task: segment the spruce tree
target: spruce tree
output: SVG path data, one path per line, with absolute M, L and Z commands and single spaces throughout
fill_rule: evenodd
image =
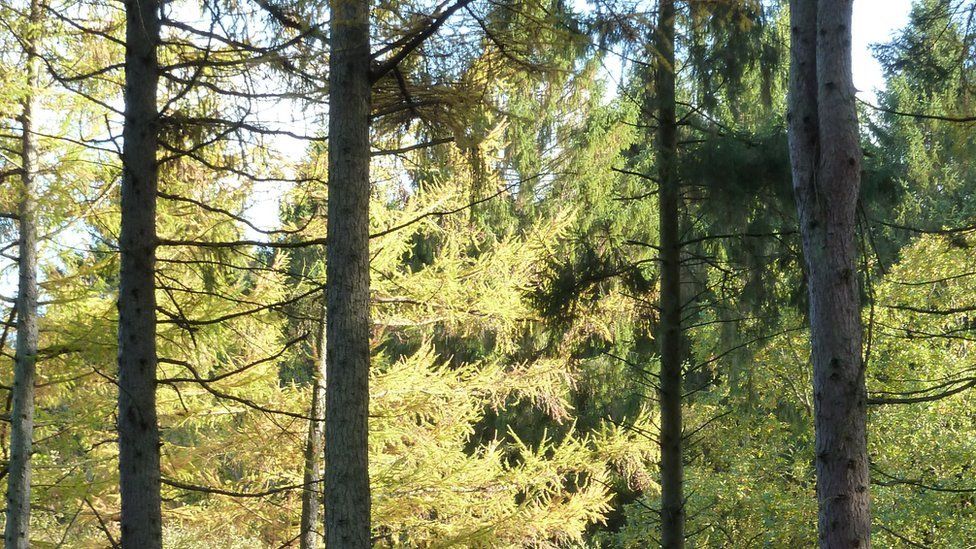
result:
M 820 547 L 870 546 L 869 467 L 867 448 L 867 403 L 862 347 L 862 334 L 855 223 L 860 182 L 861 150 L 851 66 L 851 2 L 827 0 L 795 0 L 791 2 L 791 64 L 788 120 L 793 179 L 809 287 L 810 327 L 816 443 L 817 494 L 819 503 L 818 531 Z

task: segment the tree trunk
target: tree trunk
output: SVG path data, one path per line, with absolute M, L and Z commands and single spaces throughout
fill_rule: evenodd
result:
M 26 66 L 27 94 L 23 101 L 21 120 L 22 129 L 21 150 L 21 195 L 18 210 L 19 228 L 18 265 L 17 328 L 14 375 L 12 393 L 11 432 L 5 531 L 5 548 L 26 549 L 30 546 L 29 528 L 31 509 L 31 458 L 34 421 L 34 389 L 38 343 L 37 229 L 36 225 L 37 157 L 33 120 L 35 93 L 39 71 L 39 57 L 37 51 L 37 40 L 40 30 L 42 8 L 38 0 L 32 0 L 26 43 L 27 62 Z
M 861 154 L 851 64 L 851 0 L 791 0 L 791 61 L 788 124 L 793 178 L 809 287 L 812 362 L 813 368 L 819 543 L 822 548 L 870 547 L 869 475 L 866 436 L 866 396 L 861 344 L 862 334 L 856 264 L 855 216 L 859 190 Z
M 680 191 L 675 172 L 677 142 L 675 64 L 675 0 L 660 0 L 656 44 L 658 58 L 655 84 L 658 125 L 657 159 L 659 192 L 659 229 L 661 270 L 659 339 L 661 363 L 659 396 L 661 409 L 660 441 L 661 447 L 662 531 L 661 536 L 662 547 L 669 549 L 684 547 L 684 525 L 685 519 L 683 495 L 682 410 L 681 280 L 679 219 Z
M 311 375 L 313 379 L 312 396 L 309 427 L 305 449 L 304 482 L 300 528 L 300 549 L 316 549 L 321 546 L 322 503 L 323 487 L 322 458 L 324 451 L 325 426 L 324 422 L 326 366 L 324 342 L 325 338 L 324 317 L 323 324 L 316 338 L 315 348 L 311 360 Z
M 369 284 L 369 162 L 370 69 L 369 14 L 370 3 L 366 0 L 330 0 L 331 18 L 330 99 L 327 247 L 327 333 L 326 440 L 325 527 L 327 547 L 337 549 L 357 549 L 370 547 L 370 493 L 368 471 L 368 381 L 370 361 Z
M 155 403 L 156 370 L 157 366 L 154 268 L 156 239 L 155 220 L 158 177 L 157 150 L 158 128 L 157 92 L 158 72 L 157 48 L 160 30 L 158 0 L 126 0 L 125 117 L 123 133 L 120 252 L 118 369 L 119 401 L 118 415 L 121 504 L 121 543 L 126 548 L 152 549 L 161 547 L 160 475 L 160 442 Z

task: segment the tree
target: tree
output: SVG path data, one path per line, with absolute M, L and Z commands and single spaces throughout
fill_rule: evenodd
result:
M 680 193 L 675 170 L 677 146 L 675 32 L 675 0 L 660 0 L 658 8 L 658 24 L 655 30 L 657 59 L 655 77 L 657 112 L 657 150 L 660 257 L 660 325 L 658 329 L 661 362 L 659 395 L 661 411 L 660 439 L 661 443 L 661 545 L 665 548 L 683 548 L 685 543 L 684 524 L 685 520 L 683 486 L 684 473 L 682 445 L 684 435 L 682 425 L 682 384 L 684 361 L 682 354 L 682 318 L 683 312 L 681 264 L 681 235 L 679 227 Z
M 870 105 L 872 137 L 885 165 L 895 172 L 898 202 L 893 208 L 868 210 L 883 236 L 899 245 L 919 232 L 970 226 L 976 212 L 969 198 L 973 194 L 976 168 L 969 160 L 976 150 L 976 145 L 971 138 L 976 120 L 976 63 L 976 2 L 955 0 L 927 0 L 914 5 L 907 27 L 889 43 L 876 48 L 875 53 L 887 76 L 885 90 L 879 94 L 879 106 Z
M 328 263 L 368 286 L 348 308 L 368 319 L 342 335 L 367 364 L 368 387 L 354 395 L 364 424 L 347 446 L 369 485 L 331 484 L 369 507 L 348 530 L 375 546 L 647 547 L 663 545 L 809 547 L 817 544 L 817 437 L 813 365 L 807 311 L 824 278 L 804 269 L 785 122 L 788 13 L 774 0 L 605 0 L 586 5 L 558 0 L 361 2 L 355 8 L 372 50 L 370 67 L 357 69 L 363 107 L 336 109 L 354 88 L 327 85 L 330 34 L 327 5 L 289 0 L 258 0 L 248 3 L 207 2 L 172 10 L 159 3 L 155 241 L 155 391 L 162 546 L 173 547 L 322 546 L 326 350 Z M 119 331 L 118 315 L 132 319 L 131 295 L 119 294 L 119 259 L 139 256 L 118 235 L 120 213 L 130 238 L 134 186 L 121 187 L 119 156 L 137 118 L 120 111 L 126 43 L 122 4 L 73 0 L 45 7 L 39 86 L 25 86 L 28 0 L 0 5 L 0 416 L 0 465 L 31 458 L 32 545 L 118 546 L 121 521 L 131 527 L 131 476 L 124 478 L 124 521 L 119 520 Z M 881 54 L 889 81 L 864 129 L 856 253 L 866 379 L 875 543 L 947 547 L 976 536 L 973 467 L 976 385 L 972 360 L 976 287 L 973 206 L 973 32 L 972 0 L 921 0 L 907 27 Z M 10 444 L 16 363 L 18 211 L 22 203 L 23 101 L 34 89 L 35 211 L 38 295 L 34 433 L 29 454 Z M 825 157 L 816 156 L 818 213 L 850 212 L 826 201 Z M 329 256 L 337 223 L 358 237 L 335 245 L 347 258 Z M 816 99 L 814 140 L 823 142 L 824 101 Z M 325 127 L 329 108 L 346 125 L 334 135 Z M 325 212 L 336 197 L 359 213 Z
M 125 5 L 126 24 L 125 83 L 125 114 L 122 157 L 121 220 L 119 238 L 120 267 L 118 295 L 118 388 L 119 478 L 121 494 L 121 542 L 123 546 L 151 549 L 162 546 L 160 483 L 160 440 L 156 407 L 156 284 L 155 280 L 156 234 L 156 202 L 158 182 L 157 146 L 159 127 L 157 100 L 157 86 L 160 70 L 156 50 L 160 42 L 160 4 L 156 1 L 126 0 Z
M 39 189 L 37 159 L 37 148 L 34 121 L 40 64 L 38 49 L 43 9 L 39 0 L 31 0 L 24 42 L 26 53 L 26 92 L 22 100 L 21 123 L 20 177 L 21 185 L 17 217 L 19 223 L 17 321 L 15 369 L 12 392 L 10 456 L 4 541 L 7 548 L 25 549 L 30 546 L 31 486 L 31 460 L 34 425 L 34 402 L 36 367 L 38 348 L 38 288 L 37 197 Z
M 324 454 L 324 441 L 326 389 L 325 326 L 319 326 L 310 358 L 311 398 L 309 426 L 305 450 L 304 481 L 300 527 L 300 548 L 305 549 L 313 549 L 318 547 L 322 537 L 319 532 L 323 516 L 322 503 L 323 485 L 322 463 L 321 459 Z
M 325 511 L 325 531 L 327 547 L 368 548 L 371 544 L 368 457 L 369 372 L 370 365 L 369 276 L 369 249 L 370 147 L 369 130 L 371 97 L 370 4 L 367 0 L 330 0 L 331 20 L 329 85 L 330 89 L 327 256 L 326 340 Z
M 811 353 L 813 372 L 819 543 L 822 548 L 870 546 L 869 480 L 866 427 L 867 401 L 861 343 L 862 333 L 858 283 L 855 227 L 860 181 L 861 152 L 851 65 L 851 2 L 844 0 L 791 0 L 791 53 L 788 124 L 793 180 L 808 280 Z

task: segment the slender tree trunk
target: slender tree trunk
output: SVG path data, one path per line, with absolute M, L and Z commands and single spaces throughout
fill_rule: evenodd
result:
M 310 419 L 305 452 L 304 482 L 300 528 L 300 549 L 315 549 L 321 546 L 322 505 L 323 485 L 322 457 L 324 452 L 325 432 L 324 414 L 325 404 L 325 383 L 326 379 L 325 364 L 325 326 L 324 319 L 317 336 L 310 369 L 313 380 Z
M 159 69 L 157 55 L 160 29 L 158 0 L 126 0 L 125 115 L 123 134 L 120 252 L 118 370 L 119 400 L 118 417 L 121 502 L 121 544 L 127 548 L 152 549 L 161 547 L 160 470 L 160 442 L 155 403 L 156 373 L 157 366 L 154 268 L 156 239 L 155 218 L 158 177 L 157 150 L 158 129 L 157 86 Z
M 679 221 L 680 191 L 675 171 L 675 161 L 677 145 L 675 62 L 675 0 L 660 0 L 659 7 L 656 46 L 658 58 L 655 88 L 656 92 L 658 133 L 657 155 L 659 194 L 659 226 L 661 274 L 659 335 L 661 363 L 659 399 L 661 408 L 661 483 L 662 491 L 661 536 L 662 547 L 672 549 L 684 547 L 684 525 L 685 519 L 683 494 L 682 415 L 681 275 Z
M 22 131 L 21 150 L 21 196 L 18 209 L 19 229 L 18 262 L 18 294 L 16 308 L 18 312 L 14 376 L 12 392 L 11 433 L 5 532 L 5 547 L 9 549 L 26 549 L 30 546 L 31 482 L 31 459 L 34 422 L 34 391 L 38 336 L 37 233 L 36 221 L 37 169 L 37 155 L 33 122 L 35 95 L 39 70 L 39 57 L 36 49 L 42 10 L 39 0 L 32 0 L 26 44 L 27 54 L 27 94 L 23 101 L 21 120 Z
M 859 190 L 861 156 L 851 64 L 851 0 L 791 0 L 792 38 L 788 125 L 793 177 L 809 287 L 815 418 L 817 490 L 819 506 L 819 541 L 822 548 L 870 547 L 870 513 L 868 459 L 866 445 L 866 396 L 861 344 L 862 334 L 856 264 L 855 216 Z
M 368 381 L 370 361 L 369 280 L 369 175 L 370 53 L 368 0 L 331 0 L 330 107 L 329 142 L 326 349 L 327 347 L 325 526 L 327 547 L 334 549 L 357 549 L 370 547 L 370 492 L 368 472 Z

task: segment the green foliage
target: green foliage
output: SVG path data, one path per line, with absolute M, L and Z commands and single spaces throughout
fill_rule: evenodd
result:
M 375 542 L 385 547 L 648 547 L 658 542 L 657 253 L 656 161 L 644 82 L 649 15 L 625 2 L 602 2 L 581 14 L 557 1 L 472 3 L 374 88 L 371 242 L 372 341 L 370 452 Z M 295 27 L 230 1 L 173 8 L 172 18 L 198 28 L 169 27 L 161 58 L 167 66 L 158 223 L 159 408 L 166 547 L 280 547 L 295 542 L 313 380 L 321 344 L 327 141 L 320 135 L 327 51 L 316 31 L 322 8 L 316 3 L 284 1 Z M 804 314 L 806 290 L 797 238 L 783 118 L 788 20 L 780 2 L 682 2 L 678 113 L 682 123 L 678 171 L 685 193 L 687 298 L 685 427 L 690 545 L 698 547 L 807 547 L 817 543 L 811 375 Z M 976 537 L 973 340 L 976 291 L 973 226 L 976 140 L 972 126 L 944 119 L 973 113 L 972 3 L 924 0 L 901 35 L 877 51 L 889 78 L 878 112 L 865 107 L 865 166 L 861 220 L 873 489 L 876 544 L 951 547 Z M 31 91 L 41 94 L 43 301 L 34 467 L 34 546 L 101 546 L 118 534 L 115 361 L 119 166 L 112 136 L 118 133 L 121 43 L 117 8 L 96 1 L 66 6 L 66 18 L 47 21 L 40 45 L 50 65 L 41 90 L 29 90 L 19 76 L 23 14 L 15 4 L 0 9 L 0 214 L 16 211 L 19 101 Z M 374 5 L 375 47 L 381 49 L 428 24 L 428 3 L 397 1 Z M 275 99 L 308 108 L 312 139 L 282 148 L 257 115 Z M 271 184 L 280 214 L 275 227 L 258 227 L 249 214 L 274 202 L 255 198 Z M 605 79 L 610 47 L 633 59 L 612 94 Z M 7 329 L 0 364 L 3 386 L 11 384 L 13 332 Z M 16 235 L 16 220 L 0 217 L 5 258 Z M 5 285 L 0 320 L 11 318 Z M 10 278 L 16 266 L 5 259 L 0 280 Z

